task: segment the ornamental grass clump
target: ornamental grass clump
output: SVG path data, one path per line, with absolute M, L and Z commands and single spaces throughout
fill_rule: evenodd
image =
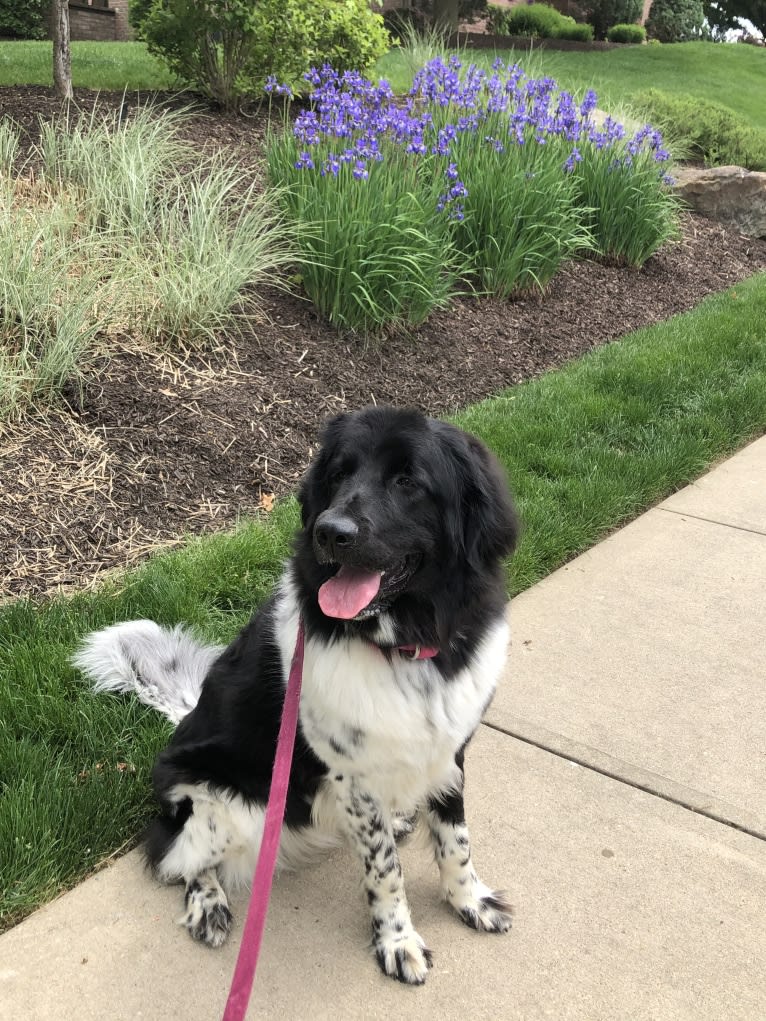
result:
M 77 207 L 77 215 L 94 235 L 107 240 L 119 255 L 119 314 L 122 332 L 149 339 L 192 344 L 209 340 L 216 331 L 236 327 L 246 306 L 255 314 L 258 302 L 251 286 L 265 279 L 273 284 L 276 271 L 292 258 L 289 226 L 283 224 L 269 196 L 262 194 L 246 172 L 209 153 L 197 153 L 181 135 L 189 111 L 158 110 L 146 105 L 135 109 L 127 117 L 117 112 L 101 117 L 95 109 L 93 114 L 41 124 L 39 154 L 43 177 L 53 192 L 69 194 Z
M 157 207 L 157 197 L 176 164 L 183 160 L 188 151 L 177 135 L 187 115 L 185 111 L 155 110 L 149 105 L 134 110 L 129 118 L 124 118 L 121 111 L 113 111 L 101 117 L 94 106 L 92 114 L 66 115 L 51 122 L 40 119 L 40 143 L 38 148 L 42 175 L 52 187 L 77 191 L 81 212 L 96 229 L 125 227 L 140 232 L 150 224 Z
M 330 320 L 342 328 L 370 332 L 385 326 L 417 325 L 467 279 L 476 290 L 507 296 L 545 287 L 565 259 L 586 251 L 638 265 L 672 234 L 675 207 L 667 189 L 662 165 L 668 158 L 658 134 L 647 127 L 631 138 L 610 123 L 599 127 L 594 117 L 596 95 L 590 91 L 580 105 L 551 78 L 529 79 L 520 67 L 497 60 L 489 72 L 454 57 L 433 59 L 416 75 L 408 97 L 397 100 L 385 80 L 375 86 L 354 71 L 339 75 L 329 66 L 308 73 L 310 107 L 297 116 L 293 128 L 274 135 L 268 148 L 271 181 L 283 188 L 284 209 L 297 226 L 302 253 L 301 276 L 308 295 Z M 290 91 L 272 80 L 266 90 L 286 96 Z
M 195 151 L 177 134 L 183 115 L 140 109 L 126 119 L 96 115 L 41 124 L 39 147 L 20 155 L 20 130 L 7 120 L 0 124 L 0 422 L 52 401 L 63 388 L 76 386 L 96 357 L 103 358 L 125 343 L 188 345 L 207 342 L 218 330 L 231 330 L 259 311 L 257 285 L 281 283 L 280 268 L 294 260 L 290 227 L 277 212 L 272 196 L 262 192 L 249 174 L 217 157 Z

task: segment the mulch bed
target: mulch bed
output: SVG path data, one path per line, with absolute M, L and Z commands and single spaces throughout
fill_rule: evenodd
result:
M 0 429 L 0 473 L 4 491 L 0 507 L 0 597 L 43 594 L 64 586 L 92 584 L 106 571 L 134 563 L 159 546 L 182 543 L 184 536 L 230 527 L 239 518 L 257 513 L 272 493 L 279 496 L 293 490 L 311 454 L 319 424 L 326 416 L 372 402 L 416 406 L 439 416 L 542 373 L 626 333 L 695 307 L 703 298 L 766 268 L 766 242 L 746 238 L 709 221 L 688 214 L 683 221 L 683 240 L 654 257 L 638 272 L 584 261 L 566 266 L 544 296 L 515 301 L 460 299 L 409 336 L 395 336 L 373 344 L 337 336 L 301 297 L 276 291 L 265 294 L 265 315 L 201 352 L 152 352 L 128 345 L 90 373 L 83 393 L 70 392 L 61 406 Z M 244 166 L 258 167 L 262 154 L 262 117 L 225 117 L 199 112 L 184 131 L 201 145 L 225 148 Z M 0 89 L 0 116 L 11 115 L 34 139 L 39 114 L 49 118 L 59 110 L 47 89 L 23 87 Z M 82 107 L 119 105 L 122 97 L 79 91 L 76 99 Z

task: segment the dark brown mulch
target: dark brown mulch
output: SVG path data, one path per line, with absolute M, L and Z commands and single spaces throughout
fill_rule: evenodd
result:
M 160 545 L 180 542 L 185 534 L 223 528 L 258 510 L 266 494 L 292 491 L 310 455 L 319 422 L 329 414 L 371 402 L 416 406 L 440 415 L 543 372 L 627 332 L 692 308 L 703 298 L 766 267 L 766 242 L 753 241 L 695 216 L 684 217 L 683 239 L 635 271 L 586 262 L 571 264 L 558 275 L 545 296 L 516 301 L 461 299 L 412 334 L 370 344 L 338 337 L 301 298 L 273 291 L 265 296 L 267 317 L 236 335 L 222 336 L 210 351 L 176 354 L 124 349 L 92 376 L 83 395 L 68 394 L 70 404 L 0 431 L 0 470 L 4 491 L 0 507 L 0 595 L 39 594 L 61 586 L 90 584 L 104 571 L 130 564 Z M 186 132 L 200 144 L 227 148 L 242 164 L 256 166 L 261 156 L 259 118 L 219 117 L 201 113 L 193 118 Z M 0 89 L 0 115 L 11 115 L 35 136 L 38 111 L 49 117 L 58 109 L 46 89 Z M 95 98 L 85 91 L 76 98 L 86 108 Z M 106 95 L 99 102 L 113 107 L 121 98 Z

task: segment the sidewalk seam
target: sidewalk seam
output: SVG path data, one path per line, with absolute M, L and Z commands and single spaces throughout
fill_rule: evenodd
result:
M 762 530 L 706 517 L 686 511 L 677 510 L 673 508 L 657 505 L 654 509 L 664 511 L 675 515 L 718 525 L 724 527 L 762 536 L 766 536 L 766 530 Z
M 670 803 L 715 822 L 751 836 L 766 843 L 766 833 L 744 823 L 740 823 L 712 810 L 697 806 L 681 797 L 670 794 L 648 784 L 625 776 L 617 772 L 596 765 L 584 758 L 555 748 L 539 740 L 523 734 L 484 720 L 481 725 L 507 736 L 610 779 Z

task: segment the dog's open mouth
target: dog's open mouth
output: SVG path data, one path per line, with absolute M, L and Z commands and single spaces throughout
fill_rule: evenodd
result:
M 370 570 L 346 564 L 340 566 L 336 574 L 323 584 L 318 591 L 319 606 L 325 616 L 346 620 L 364 619 L 380 612 L 392 596 L 402 590 L 413 570 L 406 559 L 388 570 Z

